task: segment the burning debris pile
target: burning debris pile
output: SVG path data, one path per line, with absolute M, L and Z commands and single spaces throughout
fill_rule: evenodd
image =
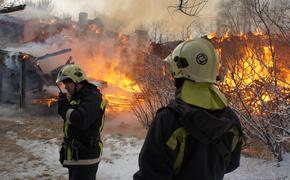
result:
M 18 82 L 19 71 L 20 67 L 16 62 L 23 60 L 23 54 L 27 54 L 29 58 L 29 63 L 30 68 L 26 70 L 28 87 L 41 96 L 43 91 L 50 92 L 52 86 L 57 72 L 63 64 L 74 62 L 81 65 L 86 72 L 91 82 L 95 83 L 101 88 L 105 98 L 109 103 L 108 110 L 116 112 L 131 110 L 131 102 L 133 94 L 140 92 L 140 87 L 136 82 L 138 76 L 141 76 L 140 69 L 144 62 L 144 51 L 149 43 L 149 39 L 146 31 L 140 30 L 136 30 L 134 34 L 128 35 L 117 32 L 106 30 L 103 23 L 99 18 L 89 20 L 86 13 L 80 13 L 78 23 L 69 19 L 61 19 L 53 17 L 44 19 L 38 18 L 24 20 L 19 17 L 5 16 L 0 18 L 1 30 L 0 39 L 7 41 L 7 37 L 9 43 L 5 44 L 6 47 L 14 47 L 3 50 L 4 54 L 1 58 L 3 72 L 9 69 L 9 72 L 15 71 L 14 75 L 9 75 L 9 81 Z M 46 51 L 42 54 L 53 51 L 58 51 L 69 47 L 72 48 L 71 56 L 74 57 L 72 61 L 66 63 L 67 57 L 50 57 L 50 60 L 44 61 L 36 61 L 30 58 L 40 56 L 41 51 Z M 48 104 L 54 104 L 57 91 L 53 90 L 54 93 L 49 93 L 51 97 L 37 97 L 32 100 L 33 103 Z M 10 56 L 10 51 L 21 52 L 26 52 Z M 18 92 L 17 87 L 12 90 L 8 88 L 10 92 Z M 7 64 L 13 64 L 12 68 Z M 19 86 L 17 82 L 15 86 Z
M 256 35 L 249 33 L 248 35 L 232 36 L 228 36 L 220 38 L 214 38 L 210 40 L 215 44 L 217 49 L 221 56 L 223 67 L 221 71 L 223 78 L 224 76 L 223 84 L 226 92 L 230 93 L 235 91 L 238 88 L 242 96 L 240 97 L 249 107 L 253 108 L 249 111 L 252 113 L 260 113 L 264 111 L 262 104 L 267 103 L 269 105 L 277 100 L 277 95 L 285 101 L 289 101 L 290 85 L 290 66 L 289 62 L 290 54 L 290 49 L 288 45 L 281 36 L 277 36 L 273 39 L 272 46 L 270 46 L 266 36 L 262 35 Z M 231 102 L 238 102 L 237 99 L 231 99 Z M 254 87 L 255 91 L 248 91 Z M 275 90 L 276 93 L 272 94 Z
M 249 33 L 246 35 L 240 35 L 232 36 L 228 34 L 219 38 L 215 37 L 211 37 L 211 41 L 215 44 L 216 49 L 220 53 L 223 65 L 221 71 L 223 77 L 222 88 L 232 105 L 238 113 L 243 121 L 246 136 L 250 141 L 261 142 L 279 162 L 282 158 L 282 152 L 289 146 L 290 126 L 290 66 L 289 62 L 290 54 L 290 48 L 283 36 L 275 35 L 271 37 L 257 33 Z
M 35 57 L 29 54 L 18 52 L 0 50 L 0 70 L 1 74 L 0 79 L 0 84 L 1 102 L 16 103 L 20 99 L 20 101 L 25 101 L 25 97 L 26 93 L 30 98 L 35 98 L 40 95 L 44 88 L 44 86 L 51 86 L 54 84 L 54 80 L 57 74 L 53 71 L 49 74 L 44 73 L 38 64 L 38 61 L 54 56 L 66 53 L 71 51 L 71 49 L 63 49 L 63 50 L 42 56 L 39 57 Z M 31 103 L 38 102 L 37 100 L 33 99 Z M 37 96 L 32 94 L 37 93 Z M 53 102 L 53 99 L 50 100 Z M 45 101 L 40 101 L 41 102 Z
M 5 45 L 16 45 L 20 43 L 37 42 L 43 42 L 48 38 L 51 36 L 61 33 L 64 29 L 69 29 L 71 25 L 71 24 L 67 23 L 67 21 L 54 17 L 47 19 L 23 19 L 16 16 L 2 15 L 4 16 L 0 16 L 0 27 L 1 25 L 0 34 L 0 38 L 2 42 L 5 42 Z

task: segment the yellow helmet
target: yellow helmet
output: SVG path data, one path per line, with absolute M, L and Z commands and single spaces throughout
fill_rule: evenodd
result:
M 69 65 L 65 65 L 60 71 L 57 76 L 56 83 L 63 82 L 65 80 L 70 79 L 76 84 L 81 82 L 86 81 L 88 80 L 86 75 L 84 71 L 78 65 L 74 64 L 67 64 Z
M 196 82 L 203 82 L 216 83 L 217 81 L 220 59 L 215 50 L 213 45 L 207 40 L 202 38 L 196 38 L 196 39 L 185 41 L 178 45 L 173 51 L 164 61 L 169 62 L 170 66 L 171 72 L 174 78 L 183 78 L 195 81 Z

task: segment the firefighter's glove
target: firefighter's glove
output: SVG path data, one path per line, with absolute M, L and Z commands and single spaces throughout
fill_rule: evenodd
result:
M 65 116 L 67 111 L 71 106 L 68 99 L 67 98 L 66 94 L 62 93 L 60 93 L 58 97 L 58 113 L 64 120 L 65 118 Z

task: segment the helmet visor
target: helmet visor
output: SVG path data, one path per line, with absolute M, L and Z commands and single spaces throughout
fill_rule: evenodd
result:
M 71 79 L 69 77 L 62 74 L 63 75 L 58 75 L 57 80 L 56 78 L 56 83 L 60 83 L 64 81 L 64 80 Z
M 173 54 L 172 53 L 170 54 L 164 59 L 162 60 L 167 63 L 171 63 L 173 60 Z

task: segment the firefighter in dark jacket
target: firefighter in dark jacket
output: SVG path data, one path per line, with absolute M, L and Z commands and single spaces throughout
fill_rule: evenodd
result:
M 100 138 L 100 133 L 103 127 L 104 120 L 105 104 L 102 99 L 102 95 L 99 91 L 96 86 L 88 82 L 86 75 L 82 69 L 77 65 L 73 64 L 70 64 L 63 67 L 60 71 L 57 77 L 56 83 L 63 83 L 68 93 L 68 98 L 66 94 L 60 93 L 58 103 L 58 113 L 64 120 L 63 126 L 64 138 L 60 152 L 60 161 L 63 166 L 68 168 L 69 172 L 69 180 L 95 180 L 99 162 L 99 159 L 102 152 L 102 142 Z
M 170 64 L 171 72 L 175 80 L 176 92 L 175 99 L 170 102 L 167 106 L 158 110 L 149 130 L 139 156 L 139 169 L 133 176 L 134 180 L 223 180 L 224 174 L 235 170 L 239 165 L 242 141 L 241 138 L 242 134 L 241 127 L 239 120 L 233 111 L 229 106 L 225 97 L 216 85 L 217 81 L 219 64 L 219 58 L 212 44 L 207 39 L 198 38 L 180 43 L 169 56 L 164 60 Z

